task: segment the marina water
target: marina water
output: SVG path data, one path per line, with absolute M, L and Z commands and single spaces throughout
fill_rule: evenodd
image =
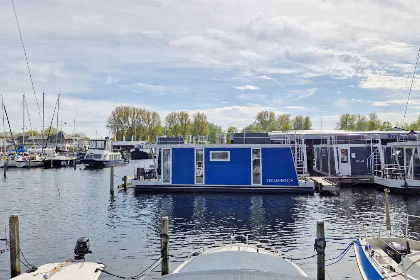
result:
M 29 263 L 36 265 L 52 262 L 60 262 L 73 257 L 73 250 L 77 237 L 89 236 L 93 253 L 87 256 L 87 260 L 105 262 L 108 271 L 125 276 L 131 276 L 143 270 L 160 257 L 160 216 L 170 216 L 170 270 L 174 269 L 189 257 L 190 253 L 205 246 L 210 247 L 230 242 L 230 234 L 248 234 L 251 242 L 260 242 L 263 247 L 281 250 L 285 256 L 297 259 L 315 254 L 313 247 L 317 220 L 325 221 L 327 242 L 326 259 L 339 255 L 341 251 L 358 236 L 362 214 L 373 217 L 373 222 L 368 224 L 376 230 L 385 230 L 384 219 L 376 215 L 384 213 L 384 193 L 367 186 L 360 188 L 342 188 L 340 196 L 321 197 L 318 193 L 312 196 L 306 195 L 211 194 L 175 193 L 162 194 L 138 193 L 131 189 L 126 192 L 116 192 L 112 198 L 109 193 L 110 169 L 86 170 L 67 168 L 49 170 L 32 168 L 34 169 L 9 169 L 6 179 L 0 179 L 0 239 L 4 236 L 9 216 L 13 214 L 19 215 L 21 248 Z M 408 196 L 390 195 L 390 207 L 394 230 L 402 233 L 406 213 L 420 216 L 420 196 Z M 343 260 L 327 268 L 327 278 L 338 279 L 361 279 L 352 249 Z M 122 176 L 132 174 L 138 163 L 133 161 L 128 165 L 115 168 L 115 185 L 120 184 Z M 311 278 L 316 278 L 316 258 L 295 261 Z M 0 279 L 9 279 L 9 253 L 0 254 Z M 408 229 L 416 239 L 420 238 L 420 221 L 412 221 Z M 159 267 L 148 279 L 155 279 L 160 276 Z M 115 279 L 110 276 L 104 275 L 101 279 Z M 364 218 L 365 224 L 371 219 Z M 27 269 L 22 265 L 22 272 Z M 5 248 L 2 242 L 0 248 Z

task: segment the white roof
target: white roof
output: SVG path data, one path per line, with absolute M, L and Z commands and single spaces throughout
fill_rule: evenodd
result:
M 104 264 L 91 262 L 70 262 L 66 264 L 64 263 L 52 263 L 43 265 L 39 267 L 35 272 L 29 273 L 24 273 L 18 276 L 13 278 L 13 280 L 43 280 L 47 279 L 58 280 L 98 280 L 101 276 L 102 272 L 100 271 L 95 272 L 98 268 L 102 269 L 106 268 Z M 43 277 L 48 274 L 51 274 L 50 278 L 45 278 Z M 52 274 L 51 273 L 54 269 L 56 272 Z M 58 268 L 62 265 L 61 270 Z

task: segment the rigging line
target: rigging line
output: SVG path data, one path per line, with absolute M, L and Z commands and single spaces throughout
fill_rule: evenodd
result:
M 23 39 L 19 23 L 15 7 L 14 0 L 11 0 L 12 2 L 14 13 L 18 29 L 21 42 L 24 53 L 27 66 L 29 75 L 31 82 L 32 87 L 36 102 L 40 119 L 42 122 L 42 119 L 39 105 L 35 90 L 33 80 L 31 71 L 27 55 L 26 49 L 24 45 Z
M 54 119 L 55 114 L 57 107 L 58 99 L 57 99 L 54 110 L 50 126 L 49 125 L 48 133 L 46 141 L 46 143 L 48 143 L 48 139 L 49 139 L 52 126 Z M 58 132 L 58 129 L 57 130 Z M 44 146 L 44 143 L 43 144 Z
M 27 103 L 27 99 L 25 97 L 24 101 L 25 100 L 26 109 L 28 117 L 30 129 L 31 129 L 32 135 L 33 137 L 33 132 L 32 128 L 30 115 Z
M 13 144 L 14 147 L 17 152 L 17 149 L 15 141 L 11 128 L 10 123 L 7 112 L 6 108 L 3 102 L 3 109 L 5 113 L 7 120 L 9 128 L 10 133 L 12 138 Z
M 420 52 L 420 48 L 418 51 L 417 59 L 415 65 L 415 67 L 413 73 L 410 87 L 407 101 L 404 113 L 403 121 L 402 125 L 404 126 L 406 115 L 406 114 L 408 107 L 410 99 L 410 97 L 412 89 L 415 76 L 415 75 L 417 68 Z

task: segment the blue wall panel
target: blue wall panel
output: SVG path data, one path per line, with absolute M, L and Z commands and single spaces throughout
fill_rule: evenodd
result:
M 299 185 L 290 148 L 262 148 L 262 185 L 292 185 L 296 186 Z
M 195 152 L 194 148 L 172 148 L 172 184 L 194 184 L 195 169 L 194 158 L 194 152 Z
M 205 148 L 205 185 L 251 185 L 251 148 Z M 230 151 L 230 161 L 210 161 L 210 151 Z

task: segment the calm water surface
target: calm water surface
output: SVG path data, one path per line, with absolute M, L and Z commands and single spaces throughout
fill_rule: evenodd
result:
M 38 265 L 72 258 L 76 239 L 81 236 L 90 237 L 92 254 L 86 259 L 106 263 L 108 271 L 125 276 L 131 276 L 143 270 L 160 256 L 160 216 L 170 216 L 170 270 L 174 269 L 184 261 L 191 252 L 205 246 L 210 247 L 229 242 L 231 234 L 249 234 L 252 241 L 262 243 L 264 247 L 279 249 L 287 256 L 298 258 L 312 255 L 317 220 L 324 220 L 326 224 L 327 248 L 327 258 L 338 255 L 358 234 L 357 220 L 360 214 L 384 213 L 384 193 L 371 189 L 342 188 L 341 197 L 328 197 L 300 195 L 204 194 L 141 194 L 131 189 L 126 192 L 116 192 L 113 198 L 109 194 L 109 169 L 97 170 L 84 170 L 68 168 L 57 170 L 33 169 L 10 169 L 7 179 L 0 178 L 0 235 L 3 236 L 8 224 L 9 214 L 19 214 L 21 248 L 29 262 Z M 404 213 L 420 215 L 420 196 L 402 196 L 390 195 L 393 225 L 396 231 L 401 232 L 404 223 L 397 220 Z M 331 279 L 361 279 L 357 266 L 353 250 L 351 250 L 342 261 L 326 268 Z M 9 279 L 9 253 L 0 254 L 0 279 Z M 295 262 L 311 277 L 316 278 L 316 259 Z M 127 166 L 115 168 L 115 183 L 119 185 L 122 175 L 132 174 L 136 164 L 134 161 Z M 420 221 L 413 221 L 409 227 L 415 237 L 420 238 Z M 375 229 L 383 229 L 383 219 L 376 219 L 373 224 Z M 149 279 L 157 279 L 161 273 L 157 270 L 149 275 Z M 115 279 L 105 275 L 101 279 Z M 0 249 L 4 248 L 4 243 L 0 243 Z M 338 237 L 344 240 L 331 239 Z

